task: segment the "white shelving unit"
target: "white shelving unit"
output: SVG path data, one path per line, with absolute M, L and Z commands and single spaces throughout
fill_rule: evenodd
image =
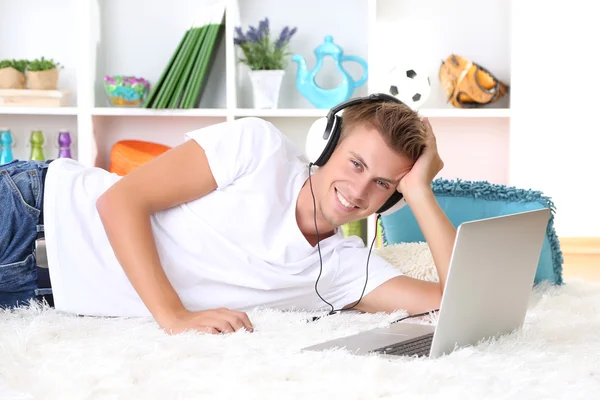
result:
M 6 107 L 0 107 L 0 114 L 9 115 L 71 115 L 76 116 L 78 111 L 76 107 L 71 107 L 73 106 L 69 107 Z
M 216 51 L 215 61 L 208 75 L 207 87 L 196 109 L 176 110 L 137 109 L 108 107 L 101 82 L 105 75 L 123 74 L 141 76 L 155 84 L 181 38 L 200 11 L 212 0 L 55 0 L 50 4 L 44 0 L 0 1 L 0 37 L 9 37 L 0 48 L 0 58 L 53 58 L 64 65 L 59 86 L 72 91 L 72 105 L 61 108 L 26 108 L 0 107 L 0 126 L 6 126 L 17 136 L 15 152 L 18 157 L 28 157 L 27 141 L 31 129 L 41 129 L 49 134 L 46 149 L 49 158 L 53 156 L 55 130 L 66 127 L 72 131 L 76 157 L 84 164 L 107 168 L 111 146 L 118 140 L 134 138 L 176 145 L 182 142 L 185 131 L 236 118 L 255 116 L 270 120 L 303 149 L 306 131 L 314 119 L 326 115 L 327 110 L 316 109 L 300 94 L 295 85 L 296 65 L 290 61 L 282 84 L 279 108 L 274 110 L 257 110 L 252 108 L 250 83 L 246 66 L 237 63 L 233 38 L 235 26 L 257 25 L 264 17 L 269 17 L 272 32 L 278 34 L 285 25 L 299 28 L 288 49 L 304 56 L 310 70 L 315 62 L 313 50 L 330 34 L 346 53 L 364 58 L 369 64 L 369 80 L 356 90 L 353 96 L 361 96 L 379 89 L 385 72 L 396 60 L 413 60 L 427 67 L 433 84 L 432 93 L 421 114 L 429 117 L 435 129 L 446 166 L 441 175 L 448 178 L 481 179 L 507 184 L 509 175 L 510 95 L 489 109 L 454 109 L 445 102 L 437 77 L 441 60 L 453 53 L 465 56 L 485 67 L 506 83 L 511 84 L 509 17 L 511 4 L 504 0 L 486 1 L 486 19 L 477 15 L 480 3 L 475 0 L 332 0 L 328 1 L 310 0 L 299 2 L 275 0 L 227 0 L 224 37 Z M 316 81 L 322 87 L 336 87 L 339 78 L 332 61 L 327 60 Z M 344 67 L 357 78 L 363 71 L 357 63 L 345 63 Z
M 100 107 L 96 107 L 92 109 L 91 116 L 111 116 L 134 117 L 142 116 L 151 117 L 225 117 L 231 113 L 226 109 L 156 109 L 134 108 L 101 107 Z

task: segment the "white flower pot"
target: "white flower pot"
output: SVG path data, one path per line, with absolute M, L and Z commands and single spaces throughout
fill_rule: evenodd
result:
M 261 109 L 274 109 L 278 107 L 280 89 L 285 70 L 250 70 L 249 74 L 252 84 L 254 108 Z

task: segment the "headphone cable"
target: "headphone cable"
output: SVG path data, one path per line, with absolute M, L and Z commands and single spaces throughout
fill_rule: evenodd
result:
M 368 269 L 371 252 L 376 238 L 376 234 L 375 234 L 369 250 L 366 266 L 366 274 L 365 283 L 360 297 L 356 303 L 349 307 L 344 307 L 336 310 L 332 304 L 327 301 L 322 297 L 318 291 L 318 282 L 322 274 L 323 266 L 322 262 L 322 258 L 320 246 L 320 241 L 316 219 L 316 202 L 312 186 L 311 169 L 314 164 L 311 161 L 309 164 L 309 183 L 312 197 L 313 201 L 313 212 L 314 222 L 317 240 L 317 246 L 319 254 L 320 265 L 320 269 L 319 274 L 315 283 L 315 290 L 320 299 L 332 308 L 328 315 L 332 315 L 338 312 L 351 309 L 355 307 L 359 304 L 363 297 L 365 292 L 368 281 Z M 313 322 L 321 317 L 313 317 Z M 380 216 L 378 214 L 377 218 L 376 223 L 378 222 Z
M 326 315 L 332 315 L 339 311 L 348 310 L 357 306 L 363 298 L 366 288 L 368 280 L 368 266 L 371 253 L 377 234 L 375 233 L 367 258 L 365 283 L 360 298 L 355 304 L 350 307 L 335 310 L 332 304 L 328 302 L 319 294 L 317 285 L 322 273 L 322 258 L 320 248 L 320 243 L 316 219 L 316 202 L 312 186 L 311 169 L 313 163 L 309 163 L 309 181 L 313 202 L 313 211 L 315 227 L 317 239 L 317 247 L 319 252 L 320 264 L 320 271 L 315 284 L 315 291 L 322 301 L 329 305 L 331 307 L 331 311 Z M 439 309 L 435 309 L 420 313 L 406 316 L 396 320 L 391 323 L 392 324 L 408 319 L 428 315 L 439 311 Z M 322 316 L 313 316 L 310 321 L 318 321 Z M 376 227 L 380 217 L 379 213 L 376 220 Z

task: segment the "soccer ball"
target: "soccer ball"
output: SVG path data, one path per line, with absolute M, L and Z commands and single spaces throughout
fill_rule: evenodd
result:
M 424 69 L 417 68 L 394 66 L 387 74 L 385 86 L 387 93 L 397 98 L 414 110 L 417 111 L 425 104 L 431 92 L 431 81 Z

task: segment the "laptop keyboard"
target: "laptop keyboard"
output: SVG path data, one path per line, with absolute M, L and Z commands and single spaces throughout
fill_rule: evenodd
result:
M 433 338 L 433 333 L 432 333 L 412 340 L 390 345 L 374 350 L 374 353 L 403 356 L 411 356 L 416 355 L 420 357 L 423 356 L 429 356 Z

